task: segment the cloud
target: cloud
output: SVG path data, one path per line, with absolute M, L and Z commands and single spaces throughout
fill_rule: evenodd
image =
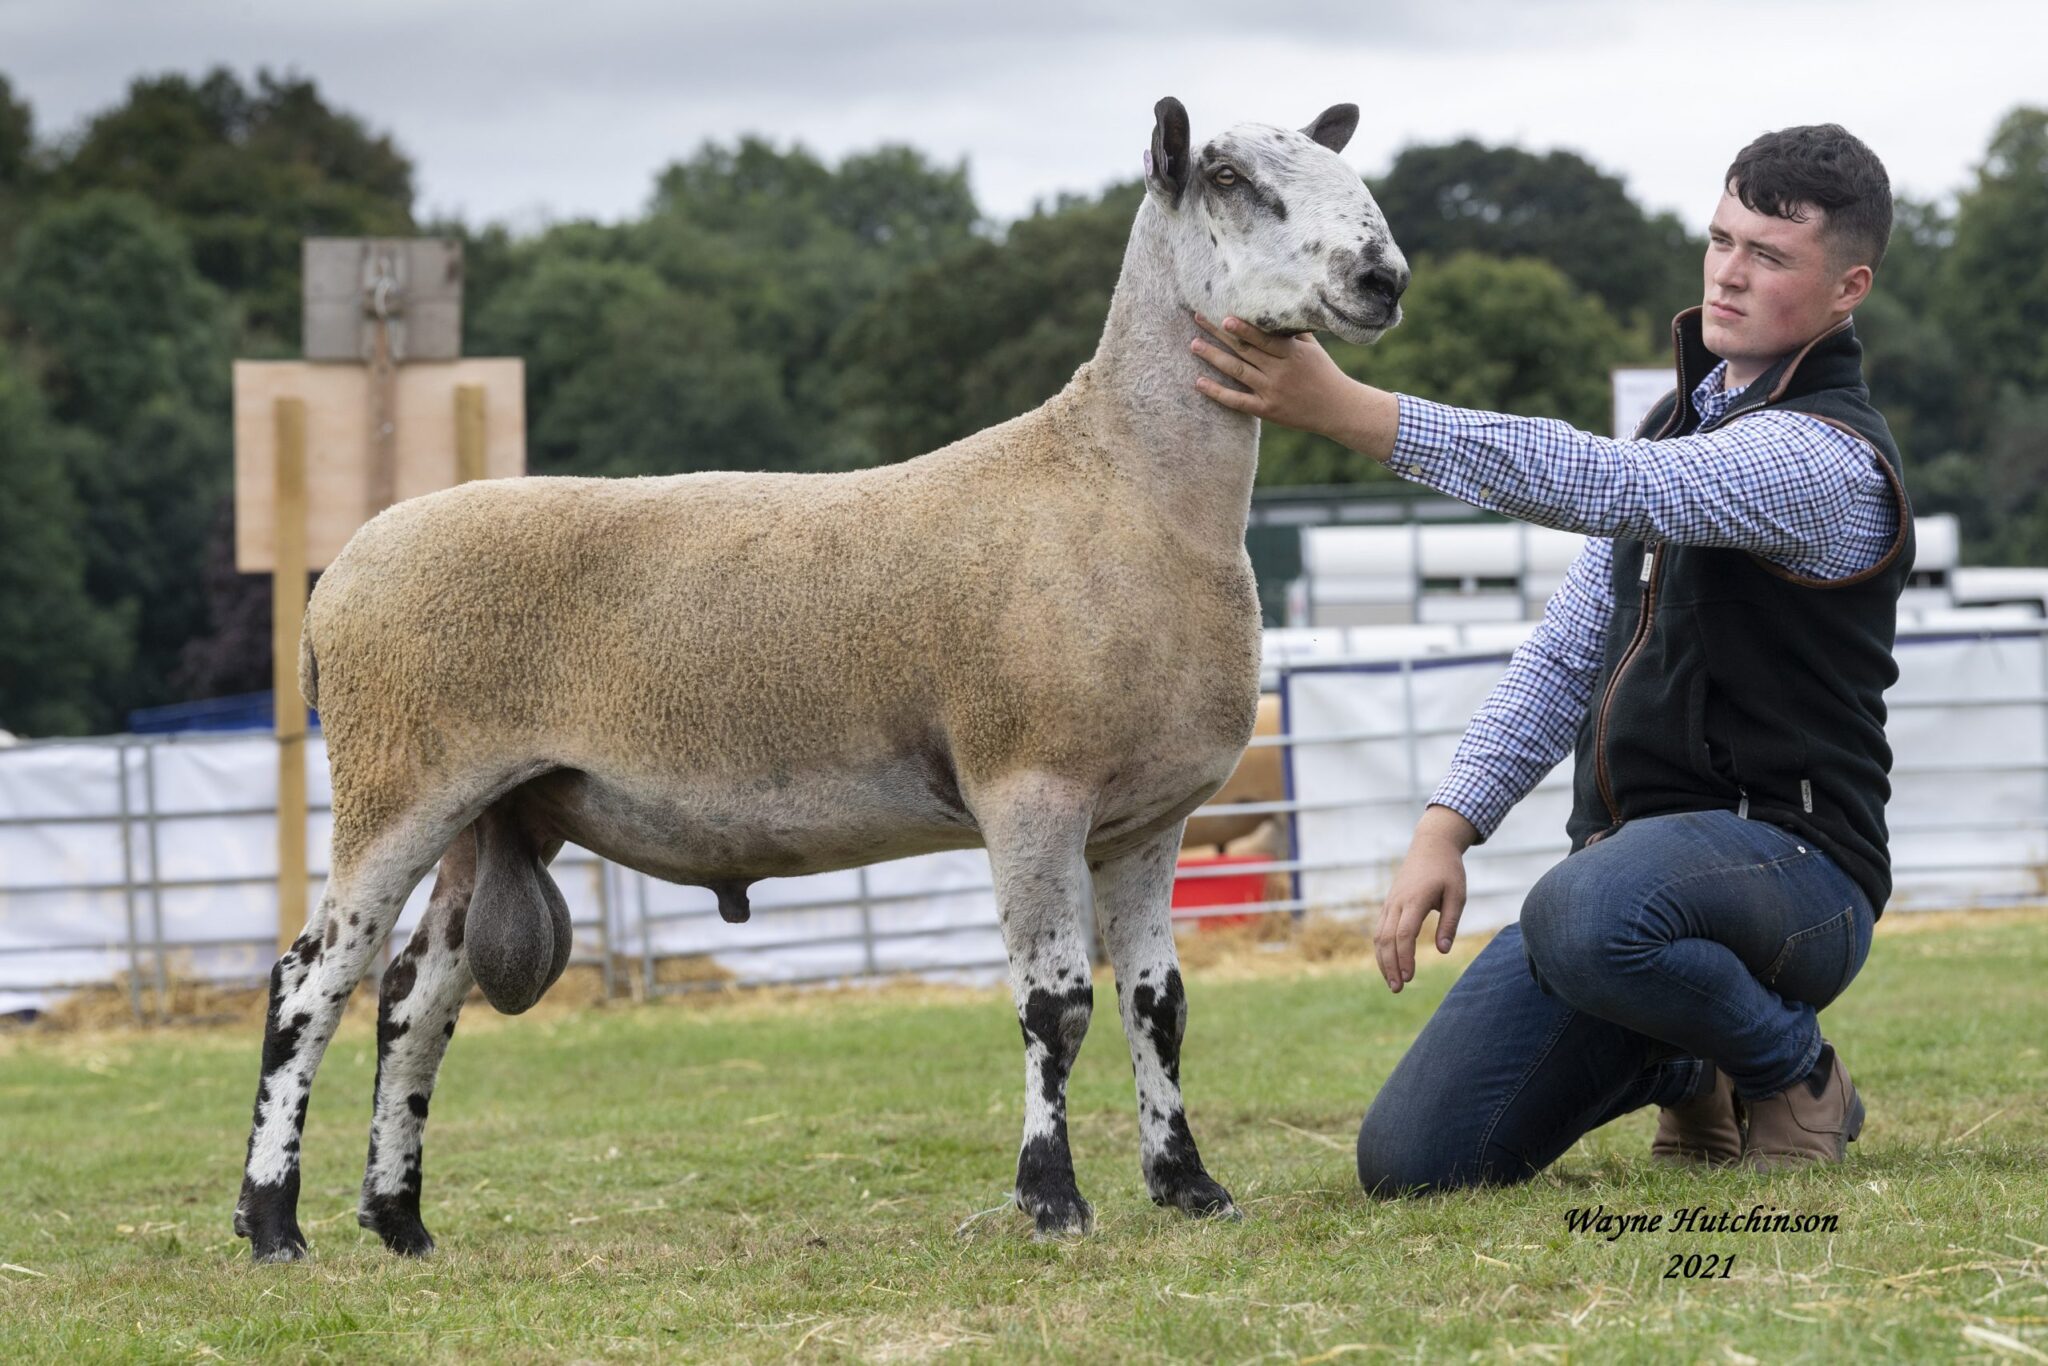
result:
M 1321 1 L 1258 8 L 1235 0 L 1194 0 L 1159 8 L 1076 0 L 984 7 L 906 0 L 854 5 L 772 0 L 726 7 L 624 2 L 521 6 L 454 0 L 277 6 L 202 0 L 176 6 L 73 0 L 65 5 L 0 4 L 0 65 L 33 104 L 45 137 L 117 101 L 133 75 L 227 64 L 246 76 L 262 65 L 312 76 L 329 100 L 393 135 L 418 164 L 422 210 L 531 221 L 543 213 L 614 218 L 639 210 L 660 168 L 708 140 L 755 132 L 832 157 L 887 141 L 913 143 L 947 164 L 966 157 L 983 208 L 1007 218 L 1061 189 L 1088 190 L 1132 174 L 1159 94 L 1183 98 L 1199 132 L 1246 120 L 1300 125 L 1329 103 L 1351 100 L 1366 111 L 1349 158 L 1370 174 L 1408 143 L 1460 137 L 1573 149 L 1627 178 L 1640 199 L 1703 220 L 1720 171 L 1742 143 L 1765 127 L 1838 118 L 1873 143 L 1903 189 L 1934 195 L 1958 186 L 2001 112 L 2040 90 L 2033 54 L 2048 46 L 2043 8 L 1950 0 L 1935 26 L 1908 0 L 1728 1 L 1710 10 L 1598 0 L 1453 0 L 1431 5 Z

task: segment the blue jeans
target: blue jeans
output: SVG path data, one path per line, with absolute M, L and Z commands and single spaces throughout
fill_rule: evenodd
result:
M 1583 1134 L 1637 1108 L 1689 1100 L 1713 1083 L 1708 1061 L 1729 1074 L 1739 1095 L 1755 1099 L 1784 1090 L 1813 1069 L 1822 1045 L 1817 1015 L 1856 975 L 1868 953 L 1874 915 L 1865 893 L 1827 856 L 1802 837 L 1766 822 L 1716 810 L 1636 819 L 1552 867 L 1530 890 L 1518 923 L 1498 933 L 1460 977 L 1374 1100 L 1357 1138 L 1358 1171 L 1368 1192 L 1391 1194 L 1521 1181 L 1560 1157 Z

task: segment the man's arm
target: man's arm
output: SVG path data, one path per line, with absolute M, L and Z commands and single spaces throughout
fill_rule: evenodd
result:
M 1605 639 L 1613 608 L 1610 541 L 1592 538 L 1573 561 L 1536 627 L 1512 655 L 1507 669 L 1475 714 L 1421 818 L 1409 851 L 1383 905 L 1375 940 L 1378 961 L 1390 988 L 1397 993 L 1413 976 L 1416 940 L 1427 914 L 1438 913 L 1437 945 L 1440 952 L 1450 951 L 1466 897 L 1462 859 L 1465 849 L 1488 838 L 1507 812 L 1570 751 L 1602 663 Z
M 1889 485 L 1869 444 L 1841 429 L 1797 413 L 1767 411 L 1738 419 L 1712 432 L 1661 441 L 1608 439 L 1551 419 L 1519 418 L 1458 408 L 1399 394 L 1399 421 L 1389 469 L 1468 503 L 1541 525 L 1601 536 L 1742 549 L 1814 577 L 1833 578 L 1852 573 L 1881 557 L 1898 522 Z
M 1506 670 L 1475 713 L 1429 803 L 1454 808 L 1470 822 L 1477 836 L 1475 844 L 1488 839 L 1510 810 L 1571 751 L 1601 665 L 1612 610 L 1612 542 L 1592 537 L 1574 559 L 1534 629 L 1513 653 Z
M 1595 535 L 1745 549 L 1811 577 L 1836 579 L 1880 560 L 1896 531 L 1899 514 L 1878 457 L 1865 442 L 1830 425 L 1795 413 L 1765 412 L 1737 420 L 1711 433 L 1658 442 L 1611 440 L 1579 431 L 1568 424 L 1451 407 L 1366 386 L 1343 374 L 1309 335 L 1276 338 L 1228 318 L 1219 345 L 1199 338 L 1191 344 L 1204 360 L 1248 387 L 1240 393 L 1204 377 L 1197 386 L 1220 403 L 1288 425 L 1320 432 L 1387 464 L 1392 471 L 1467 502 L 1535 523 Z

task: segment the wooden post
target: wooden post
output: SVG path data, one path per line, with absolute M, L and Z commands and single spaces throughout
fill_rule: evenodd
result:
M 366 521 L 396 503 L 397 438 L 396 367 L 392 354 L 389 321 L 381 316 L 374 323 L 372 350 L 368 368 L 368 394 L 369 404 Z
M 455 390 L 456 426 L 456 483 L 463 483 L 483 478 L 485 471 L 485 391 L 482 385 L 458 385 Z
M 280 954 L 302 933 L 307 917 L 308 876 L 306 845 L 306 708 L 298 688 L 297 665 L 307 586 L 306 403 L 293 396 L 275 401 L 276 447 L 273 590 L 273 660 L 274 726 L 278 747 L 278 891 L 277 940 Z

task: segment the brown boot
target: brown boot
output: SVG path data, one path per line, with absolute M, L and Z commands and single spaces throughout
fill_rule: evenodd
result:
M 1650 1150 L 1652 1162 L 1681 1168 L 1687 1166 L 1726 1167 L 1740 1160 L 1742 1139 L 1735 1107 L 1733 1085 L 1726 1073 L 1708 1063 L 1713 1079 L 1708 1089 L 1693 1099 L 1660 1109 L 1657 1131 Z
M 1832 1045 L 1825 1043 L 1811 1075 L 1779 1094 L 1759 1100 L 1742 1102 L 1749 1122 L 1742 1149 L 1742 1164 L 1755 1171 L 1770 1171 L 1815 1162 L 1844 1160 L 1847 1144 L 1859 1137 L 1866 1109 Z

